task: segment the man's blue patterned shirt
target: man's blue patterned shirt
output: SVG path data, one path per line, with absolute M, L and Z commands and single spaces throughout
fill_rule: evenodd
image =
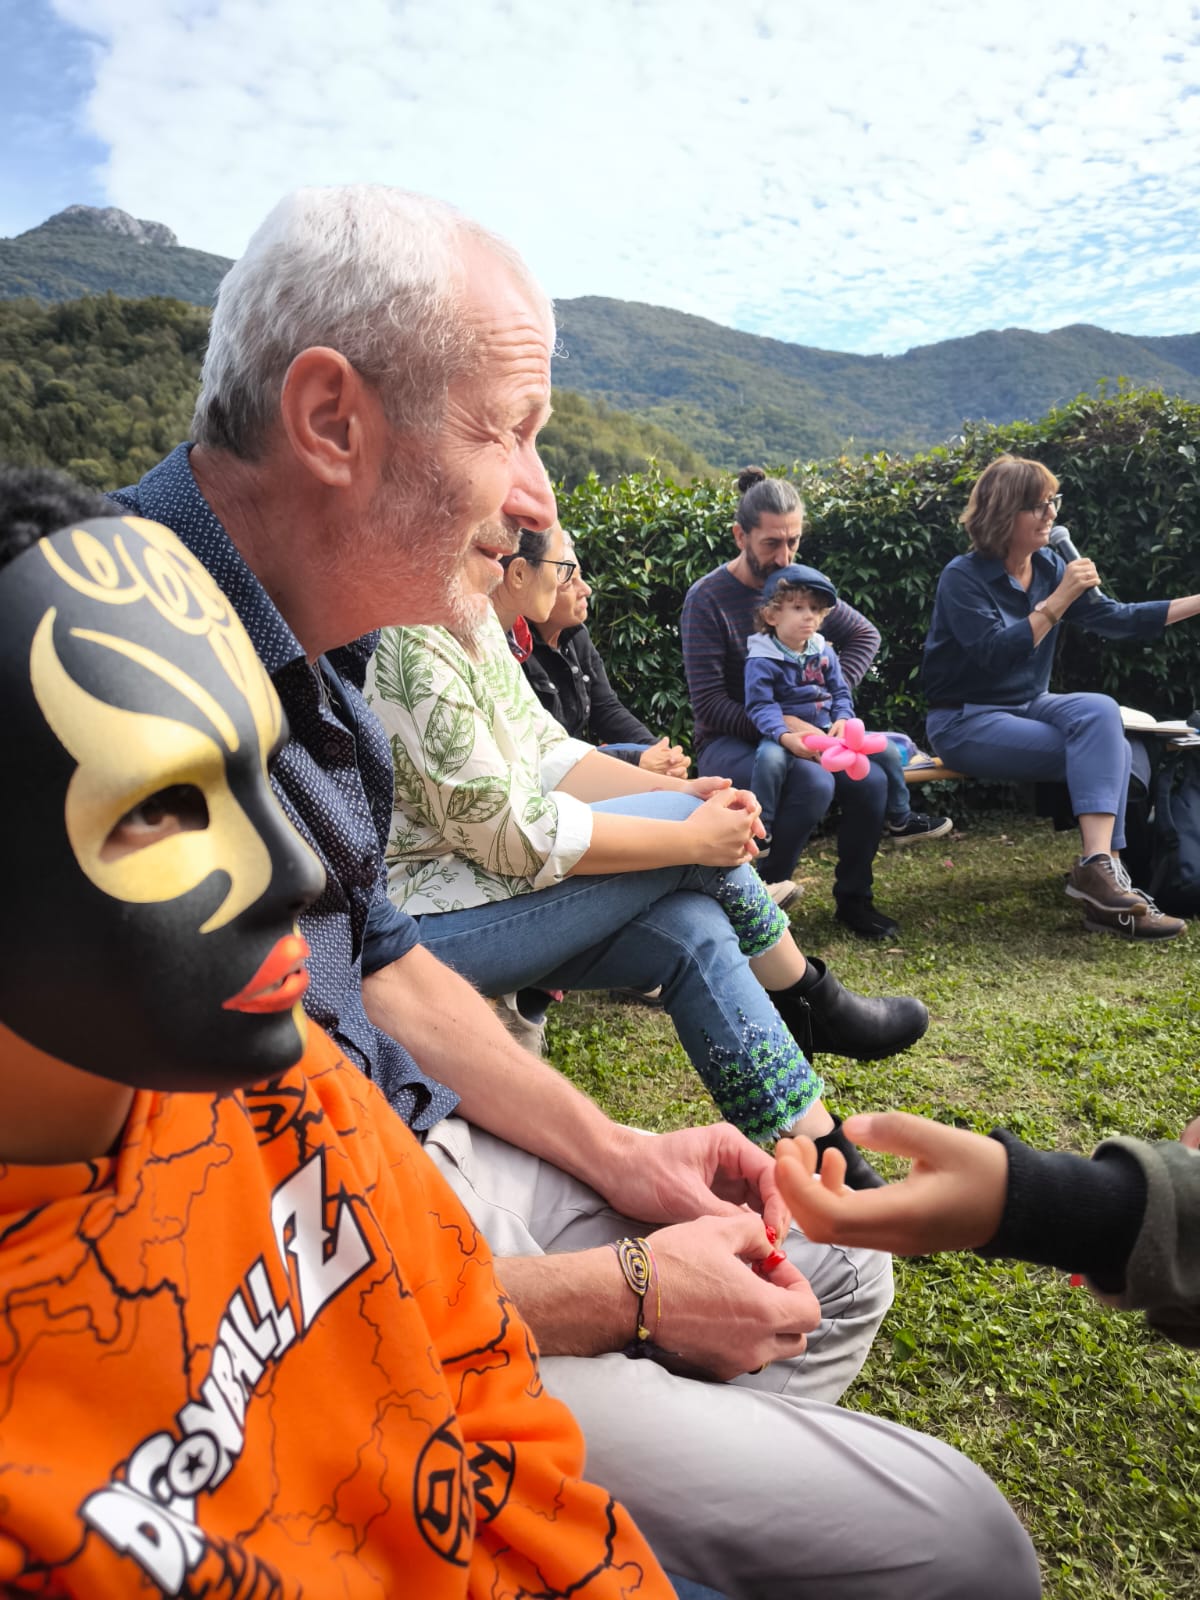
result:
M 322 896 L 301 918 L 301 929 L 312 949 L 305 1009 L 381 1088 L 393 1106 L 414 1131 L 424 1131 L 452 1111 L 458 1100 L 451 1090 L 422 1074 L 407 1050 L 369 1021 L 362 1000 L 362 976 L 402 956 L 420 941 L 415 922 L 387 900 L 383 853 L 392 814 L 392 760 L 386 736 L 362 696 L 365 671 L 379 635 L 368 635 L 309 664 L 300 644 L 204 498 L 191 470 L 188 445 L 181 445 L 139 481 L 113 495 L 125 510 L 168 526 L 208 570 L 233 605 L 273 681 L 289 721 L 291 737 L 274 766 L 272 784 L 288 816 L 321 860 L 328 879 Z

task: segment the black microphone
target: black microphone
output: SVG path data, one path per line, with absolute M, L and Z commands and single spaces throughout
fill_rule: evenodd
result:
M 1048 541 L 1050 547 L 1060 554 L 1065 562 L 1069 563 L 1082 559 L 1070 536 L 1068 529 L 1062 525 L 1056 525 L 1051 530 Z M 1099 589 L 1089 589 L 1084 591 L 1080 598 L 1090 605 L 1095 603 L 1100 597 Z

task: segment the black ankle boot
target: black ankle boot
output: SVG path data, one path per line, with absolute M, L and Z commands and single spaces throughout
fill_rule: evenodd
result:
M 818 1154 L 818 1170 L 826 1150 L 836 1148 L 846 1160 L 845 1185 L 857 1190 L 886 1186 L 886 1182 L 865 1158 L 859 1148 L 850 1141 L 842 1130 L 842 1118 L 834 1117 L 834 1128 L 814 1141 Z
M 929 1018 L 925 1005 L 914 997 L 867 998 L 846 990 L 821 960 L 808 956 L 809 971 L 795 986 L 770 995 L 791 1033 L 806 1054 L 831 1053 L 859 1060 L 876 1060 L 906 1050 L 927 1032 Z

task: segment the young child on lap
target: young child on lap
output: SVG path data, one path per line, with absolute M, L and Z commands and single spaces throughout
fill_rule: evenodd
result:
M 840 735 L 855 709 L 834 648 L 819 633 L 821 622 L 838 601 L 833 583 L 815 568 L 794 563 L 774 573 L 765 584 L 755 616 L 757 630 L 748 637 L 745 676 L 745 707 L 761 735 L 750 785 L 762 809 L 762 821 L 770 833 L 781 792 L 793 760 L 817 758 L 802 741 L 806 731 Z M 887 777 L 886 835 L 902 845 L 937 838 L 951 831 L 952 819 L 912 811 L 899 749 L 891 739 L 884 750 L 870 756 Z M 787 717 L 803 721 L 805 730 L 788 727 Z

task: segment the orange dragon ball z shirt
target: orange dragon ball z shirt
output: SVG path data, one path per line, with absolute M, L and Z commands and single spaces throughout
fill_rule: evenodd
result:
M 543 1391 L 530 1335 L 495 1280 L 487 1246 L 407 1129 L 323 1033 L 311 1026 L 304 1060 L 272 1084 L 223 1096 L 139 1092 L 118 1154 L 106 1160 L 53 1167 L 0 1166 L 0 1582 L 9 1592 L 97 1597 L 156 1594 L 248 1600 L 472 1596 L 663 1600 L 673 1592 L 627 1513 L 601 1488 L 581 1482 L 582 1438 L 567 1409 Z

